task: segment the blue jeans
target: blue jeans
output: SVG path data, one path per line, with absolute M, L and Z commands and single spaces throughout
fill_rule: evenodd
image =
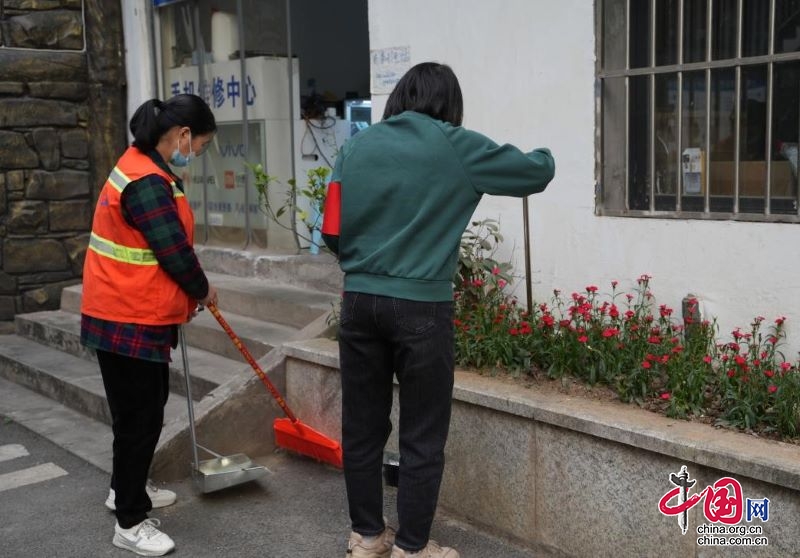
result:
M 453 302 L 422 302 L 346 291 L 343 298 L 339 332 L 340 362 L 342 385 L 342 419 L 344 470 L 352 529 L 363 535 L 377 535 L 384 530 L 382 467 L 383 450 L 392 427 L 390 420 L 394 375 L 398 378 L 400 411 L 399 428 L 400 463 L 397 498 L 398 528 L 395 545 L 412 553 L 427 545 L 436 508 L 444 465 L 444 450 L 449 429 L 454 372 Z

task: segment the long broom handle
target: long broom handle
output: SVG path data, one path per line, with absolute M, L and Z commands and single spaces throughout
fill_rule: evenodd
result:
M 286 415 L 292 423 L 296 423 L 297 419 L 288 406 L 281 394 L 263 371 L 247 348 L 222 316 L 214 303 L 209 302 L 206 306 L 219 323 L 223 329 L 228 335 L 244 357 L 273 396 Z

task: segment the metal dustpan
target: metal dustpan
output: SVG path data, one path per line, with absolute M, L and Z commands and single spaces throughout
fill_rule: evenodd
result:
M 266 467 L 256 464 L 245 454 L 236 454 L 224 456 L 210 450 L 198 444 L 196 437 L 190 373 L 184 332 L 181 326 L 179 336 L 185 377 L 189 423 L 193 460 L 192 477 L 199 490 L 203 493 L 209 493 L 254 480 L 270 472 Z M 199 461 L 198 448 L 214 456 L 214 458 L 203 461 Z
M 198 444 L 197 447 L 215 456 L 215 458 L 197 462 L 196 450 L 193 471 L 193 478 L 196 485 L 202 493 L 208 493 L 244 483 L 259 478 L 270 471 L 265 467 L 254 463 L 247 455 L 239 453 L 227 456 L 220 455 Z

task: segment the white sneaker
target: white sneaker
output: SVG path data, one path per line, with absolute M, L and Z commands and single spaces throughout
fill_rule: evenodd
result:
M 159 489 L 152 481 L 148 480 L 146 486 L 146 492 L 151 501 L 153 509 L 160 508 L 168 506 L 172 504 L 176 501 L 176 493 L 166 489 Z M 109 494 L 105 502 L 106 507 L 113 511 L 116 509 L 115 504 L 115 493 L 114 489 L 109 489 Z
M 157 529 L 160 524 L 159 519 L 148 518 L 134 527 L 127 529 L 121 528 L 118 523 L 115 526 L 115 533 L 112 541 L 115 546 L 131 551 L 139 555 L 146 556 L 161 556 L 167 554 L 175 548 L 175 543 L 169 536 Z

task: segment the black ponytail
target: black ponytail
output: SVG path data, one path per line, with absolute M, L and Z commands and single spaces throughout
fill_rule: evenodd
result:
M 147 152 L 155 149 L 161 137 L 175 126 L 185 126 L 189 127 L 193 135 L 199 135 L 216 132 L 216 123 L 213 113 L 203 99 L 196 95 L 190 94 L 181 94 L 173 97 L 163 102 L 158 99 L 151 99 L 142 104 L 135 112 L 129 123 L 130 130 L 134 138 L 133 144 L 142 151 Z

